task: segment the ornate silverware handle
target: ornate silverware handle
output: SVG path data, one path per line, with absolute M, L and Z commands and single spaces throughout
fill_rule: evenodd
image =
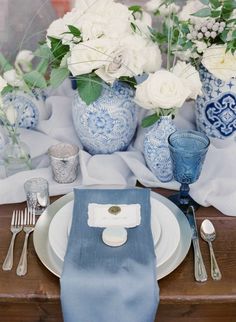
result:
M 2 269 L 5 270 L 11 270 L 13 265 L 13 253 L 15 238 L 17 234 L 17 232 L 16 232 L 12 234 L 12 236 L 8 251 L 6 257 L 2 266 Z
M 23 247 L 19 263 L 17 267 L 17 271 L 16 271 L 18 276 L 22 276 L 26 274 L 27 272 L 27 252 L 28 238 L 30 233 L 26 233 Z
M 211 242 L 207 243 L 209 244 L 210 253 L 211 267 L 211 273 L 212 279 L 216 280 L 220 280 L 222 277 L 222 275 L 218 266 L 217 260 L 216 260 L 214 252 L 212 245 L 212 243 Z
M 194 257 L 194 273 L 196 281 L 201 282 L 203 282 L 207 280 L 207 275 L 206 270 L 201 253 L 199 244 L 199 240 L 196 238 L 197 239 L 193 239 Z

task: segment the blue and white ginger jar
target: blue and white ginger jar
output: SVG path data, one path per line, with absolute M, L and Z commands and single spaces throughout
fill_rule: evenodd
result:
M 205 68 L 202 65 L 200 69 L 200 76 L 203 86 L 202 90 L 204 95 L 198 97 L 196 101 L 196 122 L 198 130 L 204 132 L 207 136 L 221 139 L 225 139 L 236 135 L 236 78 L 232 78 L 228 81 L 223 81 L 215 77 Z
M 19 118 L 19 127 L 29 129 L 33 129 L 37 127 L 39 120 L 45 119 L 48 117 L 46 108 L 45 107 L 45 101 L 47 97 L 44 91 L 36 89 L 33 89 L 32 92 L 15 91 L 7 94 L 3 97 L 3 101 L 5 105 L 13 104 L 18 112 Z
M 91 154 L 110 154 L 116 151 L 122 151 L 127 149 L 135 133 L 138 120 L 138 106 L 133 102 L 134 90 L 128 85 L 121 82 L 115 82 L 113 86 L 111 87 L 104 85 L 101 96 L 94 102 L 88 105 L 81 99 L 78 92 L 76 92 L 72 106 L 72 113 L 74 126 L 78 136 L 84 148 Z
M 173 176 L 173 171 L 168 142 L 168 138 L 170 134 L 177 130 L 170 116 L 162 116 L 155 124 L 148 129 L 145 135 L 144 142 L 144 155 L 147 165 L 154 175 L 162 182 L 168 182 L 172 180 Z

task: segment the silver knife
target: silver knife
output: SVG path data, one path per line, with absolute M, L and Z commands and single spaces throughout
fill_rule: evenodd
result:
M 200 249 L 199 241 L 198 237 L 198 233 L 196 224 L 195 211 L 193 206 L 189 206 L 186 215 L 188 219 L 190 226 L 192 230 L 192 240 L 194 252 L 194 273 L 196 281 L 201 282 L 203 282 L 207 280 L 207 275 L 206 270 Z

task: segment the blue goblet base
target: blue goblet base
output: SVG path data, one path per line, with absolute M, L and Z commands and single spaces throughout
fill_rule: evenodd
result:
M 180 208 L 182 212 L 186 214 L 189 206 L 193 206 L 195 210 L 195 211 L 201 206 L 189 196 L 188 199 L 188 203 L 184 204 L 181 204 L 180 201 L 180 194 L 178 193 L 171 195 L 167 198 L 170 200 L 178 207 Z

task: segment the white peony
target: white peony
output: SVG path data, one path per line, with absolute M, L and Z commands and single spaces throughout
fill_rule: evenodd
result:
M 31 63 L 34 57 L 34 55 L 32 51 L 28 50 L 23 50 L 19 52 L 16 57 L 15 63 L 16 69 L 19 66 L 23 72 L 30 72 L 32 69 L 32 63 Z
M 114 45 L 112 39 L 106 38 L 98 38 L 100 39 L 91 40 L 81 43 L 71 47 L 71 55 L 67 61 L 68 67 L 73 76 L 81 75 L 91 73 L 92 71 L 110 63 L 112 60 L 111 54 L 114 49 Z
M 160 70 L 153 74 L 150 74 L 148 78 L 144 82 L 137 86 L 136 91 L 135 101 L 141 106 L 147 109 L 158 109 L 160 108 L 165 109 L 178 108 L 182 106 L 185 101 L 189 96 L 191 92 L 188 87 L 187 89 L 181 79 L 169 71 L 164 70 Z
M 5 79 L 0 76 L 0 93 L 1 93 L 3 89 L 7 86 L 7 83 Z
M 236 77 L 236 54 L 233 55 L 230 51 L 226 52 L 226 46 L 218 45 L 212 45 L 212 46 L 206 49 L 203 55 L 202 59 L 202 63 L 204 67 L 216 77 L 224 81 L 228 81 L 231 77 Z
M 189 98 L 194 99 L 196 99 L 198 95 L 202 95 L 202 90 L 201 92 L 202 84 L 199 75 L 198 71 L 190 64 L 188 64 L 184 62 L 178 61 L 176 65 L 174 67 L 172 71 L 173 73 L 181 79 L 185 87 L 189 89 L 190 93 Z
M 22 79 L 17 73 L 15 69 L 10 69 L 12 70 L 6 71 L 3 75 L 3 77 L 8 84 L 14 87 L 20 87 L 24 86 L 24 81 Z
M 146 10 L 150 12 L 155 12 L 158 10 L 159 10 L 161 15 L 163 16 L 167 16 L 170 13 L 176 13 L 179 11 L 180 7 L 174 3 L 171 3 L 171 4 L 167 6 L 168 5 L 163 4 L 163 0 L 151 0 L 146 3 Z

